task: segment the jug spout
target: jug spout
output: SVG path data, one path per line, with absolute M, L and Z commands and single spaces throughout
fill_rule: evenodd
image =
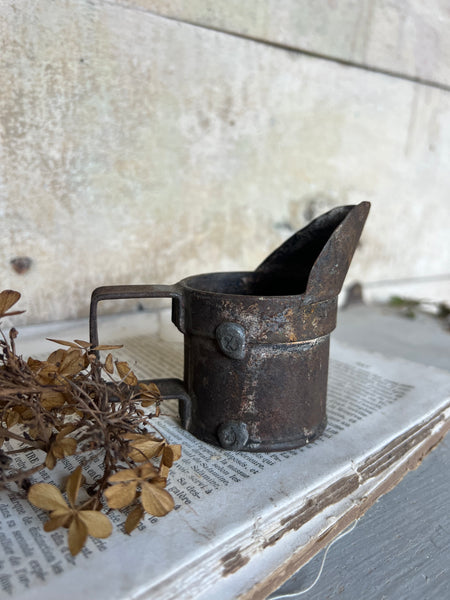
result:
M 264 260 L 255 271 L 261 281 L 270 280 L 270 288 L 284 290 L 287 286 L 295 289 L 295 293 L 303 295 L 303 303 L 308 304 L 317 302 L 337 296 L 340 292 L 370 209 L 370 202 L 362 202 L 357 205 L 348 205 L 335 208 L 317 218 L 296 233 Z

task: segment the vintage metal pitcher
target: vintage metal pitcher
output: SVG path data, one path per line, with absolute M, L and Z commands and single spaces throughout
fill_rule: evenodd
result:
M 91 343 L 98 345 L 97 305 L 100 300 L 131 298 L 169 297 L 173 299 L 172 321 L 184 335 L 184 381 L 173 379 L 155 380 L 164 398 L 179 398 L 182 426 L 200 439 L 230 450 L 271 451 L 291 449 L 307 444 L 322 433 L 326 425 L 326 400 L 329 354 L 329 334 L 336 326 L 337 299 L 370 208 L 368 201 L 358 205 L 338 207 L 326 213 L 295 234 L 274 252 L 254 272 L 231 272 L 203 274 L 189 277 L 173 285 L 140 285 L 108 286 L 97 288 L 92 294 L 90 318 Z

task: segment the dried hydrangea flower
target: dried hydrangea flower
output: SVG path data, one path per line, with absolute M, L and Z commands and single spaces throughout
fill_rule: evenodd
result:
M 96 510 L 90 510 L 75 506 L 76 499 L 82 482 L 82 470 L 79 466 L 68 478 L 66 488 L 69 505 L 65 500 L 58 488 L 52 484 L 40 483 L 32 485 L 28 493 L 28 499 L 31 503 L 39 508 L 50 511 L 50 519 L 44 524 L 44 530 L 49 532 L 61 527 L 68 527 L 68 547 L 73 556 L 79 553 L 86 541 L 88 535 L 99 538 L 109 537 L 112 531 L 112 525 L 107 516 Z

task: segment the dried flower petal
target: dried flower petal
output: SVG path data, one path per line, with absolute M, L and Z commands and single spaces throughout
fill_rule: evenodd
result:
M 28 499 L 31 503 L 39 508 L 46 510 L 55 510 L 59 508 L 63 508 L 67 510 L 67 504 L 58 488 L 52 484 L 38 483 L 31 486 L 28 493 Z
M 66 491 L 69 502 L 72 507 L 75 505 L 76 500 L 83 478 L 81 465 L 75 469 L 75 470 L 68 478 L 66 484 Z M 70 439 L 69 437 L 65 439 Z
M 73 556 L 77 555 L 83 547 L 87 539 L 88 531 L 87 527 L 78 517 L 76 514 L 69 526 L 68 541 L 68 546 L 70 551 Z
M 107 516 L 98 511 L 92 510 L 83 510 L 78 513 L 79 519 L 86 525 L 89 535 L 99 538 L 106 538 L 110 536 L 112 532 L 112 525 Z
M 41 397 L 41 401 L 42 405 L 45 409 L 49 410 L 63 406 L 65 402 L 65 397 L 63 393 L 55 390 L 50 390 L 42 392 Z
M 74 454 L 76 450 L 77 444 L 76 440 L 72 438 L 62 438 L 64 439 L 57 440 L 52 444 L 51 449 L 52 452 L 57 459 L 61 459 L 67 456 Z
M 42 366 L 47 363 L 50 363 L 54 365 L 59 366 L 66 355 L 68 351 L 62 348 L 58 348 L 58 349 L 52 352 L 44 363 L 42 363 Z
M 97 345 L 99 346 L 92 347 L 91 350 L 94 351 L 104 351 L 108 350 L 119 349 L 123 347 L 123 345 Z
M 173 461 L 176 461 L 180 459 L 182 454 L 182 448 L 180 444 L 171 444 L 169 447 L 171 448 L 173 455 Z
M 56 364 L 52 364 L 47 362 L 43 362 L 40 368 L 37 373 L 39 382 L 44 385 L 54 385 L 56 377 L 58 371 L 58 367 Z
M 138 481 L 136 480 L 129 482 L 116 484 L 106 489 L 104 493 L 106 499 L 109 507 L 119 509 L 127 506 L 132 503 L 136 496 L 137 486 Z
M 77 349 L 78 351 L 79 347 L 76 343 L 68 341 L 60 340 L 59 339 L 45 338 L 49 341 L 55 342 L 55 343 L 73 348 Z
M 38 370 L 43 366 L 44 362 L 33 358 L 31 357 L 29 357 L 27 361 L 27 364 L 33 372 L 37 371 Z
M 48 452 L 44 463 L 47 469 L 51 470 L 56 466 L 57 460 L 53 453 L 52 452 Z
M 150 384 L 143 383 L 139 383 L 140 395 L 143 400 L 142 403 L 143 406 L 148 406 L 152 404 L 161 398 L 161 394 L 158 386 L 154 383 L 148 383 Z
M 7 411 L 5 421 L 7 428 L 9 429 L 15 425 L 20 421 L 20 414 L 17 410 L 11 409 Z
M 161 463 L 161 467 L 167 467 L 164 470 L 164 476 L 162 472 L 161 473 L 162 476 L 166 477 L 169 469 L 172 467 L 173 463 L 181 457 L 181 445 L 177 444 L 173 445 L 165 445 L 162 455 Z
M 174 455 L 173 451 L 170 446 L 165 445 L 167 446 L 164 447 L 162 458 L 162 464 L 169 468 L 172 467 L 174 460 Z
M 146 436 L 142 435 L 140 439 L 132 440 L 130 443 L 129 458 L 136 462 L 142 462 L 159 455 L 164 446 L 164 441 L 156 441 Z
M 22 295 L 18 292 L 13 290 L 3 290 L 0 294 L 0 317 L 6 315 L 8 310 L 15 304 L 16 304 Z
M 142 482 L 141 487 L 141 502 L 146 512 L 155 516 L 164 516 L 174 508 L 174 501 L 171 495 L 166 490 L 147 482 Z
M 144 511 L 143 506 L 139 505 L 132 510 L 128 515 L 124 525 L 125 533 L 129 534 L 138 526 L 144 515 Z
M 111 374 L 114 372 L 113 358 L 111 353 L 109 353 L 106 358 L 105 362 L 104 367 L 107 372 Z
M 82 352 L 78 349 L 76 350 L 74 349 L 67 352 L 66 355 L 61 363 L 59 370 L 59 374 L 63 377 L 69 377 L 73 376 L 77 374 L 87 366 L 86 359 Z
M 74 342 L 80 346 L 85 349 L 88 348 L 90 348 L 91 345 L 90 342 L 88 342 L 83 340 L 75 339 Z
M 125 383 L 131 386 L 135 386 L 139 384 L 136 376 L 130 368 L 127 362 L 123 361 L 124 362 L 118 361 L 116 363 L 116 367 L 120 377 Z
M 113 483 L 128 482 L 132 480 L 137 480 L 139 476 L 137 469 L 123 469 L 111 475 L 108 480 L 109 483 Z
M 137 469 L 141 480 L 153 479 L 158 478 L 158 472 L 155 468 L 151 463 L 147 462 L 142 465 Z
M 155 383 L 139 383 L 140 395 L 141 400 L 141 404 L 143 407 L 147 407 L 153 404 L 157 401 L 161 399 L 161 395 L 160 391 L 158 387 Z
M 70 514 L 66 512 L 65 514 L 52 517 L 45 523 L 43 527 L 46 532 L 50 532 L 67 525 L 70 519 Z
M 161 464 L 159 471 L 160 477 L 165 479 L 168 477 L 170 470 L 171 469 L 163 464 Z

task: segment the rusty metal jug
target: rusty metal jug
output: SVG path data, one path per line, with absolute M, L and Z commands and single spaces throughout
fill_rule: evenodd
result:
M 172 321 L 184 335 L 184 380 L 167 379 L 155 380 L 164 398 L 179 398 L 181 425 L 201 440 L 231 450 L 256 451 L 279 451 L 303 446 L 321 434 L 326 426 L 326 401 L 329 353 L 329 337 L 336 324 L 337 299 L 370 208 L 368 201 L 358 205 L 337 207 L 319 217 L 295 234 L 276 250 L 253 272 L 228 272 L 203 274 L 189 277 L 173 285 L 138 285 L 108 286 L 97 288 L 92 295 L 90 315 L 91 344 L 98 345 L 97 306 L 99 301 L 108 299 L 172 297 Z

